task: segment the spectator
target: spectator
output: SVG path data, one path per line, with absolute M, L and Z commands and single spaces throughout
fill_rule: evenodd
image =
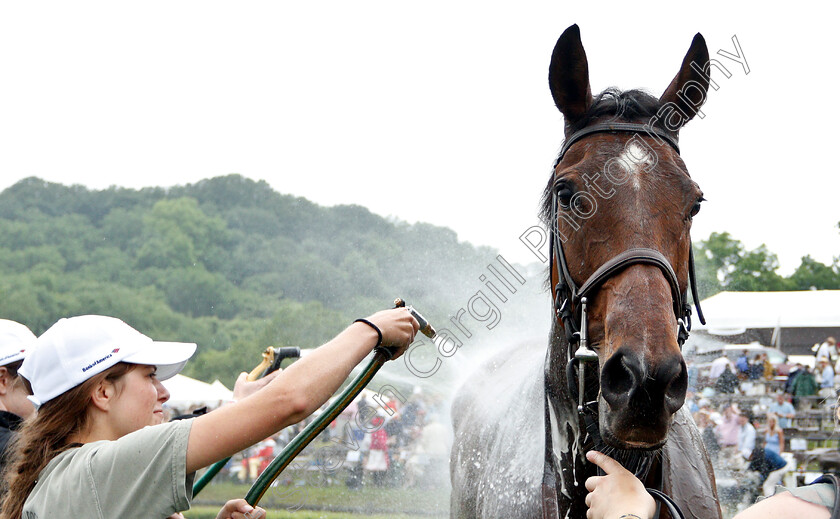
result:
M 758 380 L 762 378 L 764 374 L 764 366 L 763 361 L 760 354 L 756 354 L 753 360 L 753 363 L 749 364 L 749 371 L 748 378 L 751 380 Z
M 729 394 L 733 394 L 738 384 L 738 379 L 735 374 L 734 375 L 727 364 L 723 371 L 716 381 L 715 388 L 719 393 Z
M 26 398 L 29 394 L 23 381 L 18 375 L 18 370 L 22 364 L 27 350 L 37 337 L 24 325 L 10 320 L 0 319 L 0 470 L 5 466 L 5 453 L 8 443 L 15 435 L 23 420 L 34 413 L 34 405 Z
M 721 422 L 716 428 L 719 441 L 721 447 L 736 446 L 738 442 L 738 433 L 740 426 L 738 422 L 738 416 L 739 412 L 733 403 L 723 409 Z
M 733 368 L 730 360 L 724 356 L 721 356 L 714 360 L 711 364 L 709 372 L 709 379 L 714 380 L 718 378 L 724 371 L 725 367 L 729 366 L 731 371 Z
M 763 378 L 768 381 L 773 380 L 775 374 L 775 370 L 773 366 L 770 362 L 768 357 L 766 353 L 761 353 L 761 360 L 763 367 Z
M 830 362 L 836 355 L 836 342 L 834 337 L 827 337 L 823 343 L 814 346 L 816 362 L 818 363 L 824 359 Z
M 749 373 L 750 369 L 747 352 L 746 350 L 743 350 L 741 355 L 737 359 L 735 365 L 739 376 L 743 376 L 746 377 Z
M 797 375 L 792 385 L 791 389 L 794 396 L 797 408 L 801 410 L 809 407 L 809 401 L 802 397 L 809 397 L 817 394 L 818 387 L 815 378 L 813 374 L 808 366 L 804 366 Z
M 756 444 L 756 431 L 752 423 L 753 420 L 752 413 L 747 410 L 742 410 L 738 416 L 737 422 L 739 426 L 738 432 L 737 449 L 744 459 L 749 459 L 751 456 Z
M 787 379 L 784 386 L 784 392 L 792 395 L 793 393 L 792 387 L 794 382 L 798 375 L 802 373 L 803 364 L 796 363 L 790 371 Z
M 829 397 L 834 396 L 834 378 L 835 374 L 830 362 L 826 359 L 821 359 L 819 364 L 820 368 L 819 373 L 819 378 L 820 388 L 819 392 L 820 396 Z
M 750 457 L 750 462 L 747 469 L 760 473 L 760 481 L 762 484 L 763 495 L 766 497 L 772 496 L 775 490 L 775 486 L 780 482 L 785 472 L 789 470 L 788 462 L 779 454 L 766 447 L 762 447 L 759 442 Z
M 714 432 L 713 423 L 708 413 L 702 410 L 695 413 L 695 421 L 701 432 L 702 439 L 707 452 L 714 463 L 720 450 L 720 445 Z
M 767 426 L 764 437 L 765 448 L 774 451 L 777 455 L 784 451 L 785 440 L 784 442 L 784 433 L 782 429 L 779 425 L 778 418 L 774 413 L 768 413 L 767 418 Z
M 378 428 L 370 434 L 370 447 L 368 455 L 364 465 L 365 470 L 372 473 L 373 482 L 376 486 L 380 486 L 384 483 L 387 472 L 390 466 L 390 462 L 388 450 L 388 436 L 384 426 L 384 419 L 380 416 L 375 416 L 371 421 L 371 425 Z
M 789 400 L 789 396 L 784 393 L 778 393 L 776 396 L 776 401 L 769 406 L 769 411 L 775 414 L 778 418 L 779 426 L 784 429 L 792 428 L 792 419 L 795 415 L 795 409 Z

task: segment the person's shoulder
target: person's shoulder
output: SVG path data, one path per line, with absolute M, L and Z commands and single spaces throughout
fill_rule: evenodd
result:
M 789 492 L 785 491 L 760 501 L 738 514 L 734 519 L 782 519 L 807 517 L 811 519 L 830 519 L 830 512 L 828 508 L 796 497 Z

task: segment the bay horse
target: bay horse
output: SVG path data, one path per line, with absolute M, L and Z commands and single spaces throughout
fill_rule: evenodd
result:
M 480 367 L 456 394 L 452 409 L 455 438 L 450 461 L 452 488 L 450 512 L 452 518 L 586 518 L 584 481 L 598 470 L 584 459 L 586 450 L 597 449 L 616 458 L 650 487 L 669 495 L 689 518 L 721 518 L 713 471 L 698 431 L 688 411 L 683 409 L 688 373 L 680 350 L 690 328 L 691 308 L 686 297 L 690 283 L 695 300 L 690 227 L 704 197 L 678 154 L 679 129 L 699 111 L 709 88 L 709 53 L 702 35 L 696 34 L 675 78 L 659 99 L 638 90 L 609 89 L 593 98 L 589 84 L 588 63 L 576 24 L 559 36 L 550 61 L 549 84 L 553 98 L 565 121 L 565 141 L 543 195 L 541 215 L 551 237 L 549 278 L 554 317 L 548 346 L 509 352 Z

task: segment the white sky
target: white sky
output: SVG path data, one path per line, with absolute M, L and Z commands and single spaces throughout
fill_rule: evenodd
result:
M 578 22 L 588 57 L 593 89 L 645 87 L 658 96 L 674 76 L 695 32 L 703 32 L 713 57 L 719 48 L 733 52 L 732 35 L 737 35 L 751 71 L 748 76 L 737 63 L 717 56 L 729 69 L 733 77 L 712 76 L 722 87 L 710 93 L 703 120 L 695 119 L 682 133 L 683 158 L 709 200 L 695 221 L 693 239 L 705 238 L 713 231 L 728 231 L 751 248 L 763 243 L 779 255 L 783 274 L 790 274 L 805 253 L 827 263 L 840 253 L 837 158 L 831 159 L 840 113 L 837 100 L 836 19 L 804 9 L 795 12 L 738 6 L 736 2 L 679 4 L 535 2 L 299 2 L 3 2 L 0 12 L 0 190 L 28 176 L 87 187 L 173 185 L 231 173 L 268 181 L 276 190 L 305 197 L 323 205 L 355 202 L 379 214 L 451 227 L 463 240 L 499 248 L 508 259 L 524 262 L 535 259 L 517 239 L 536 219 L 537 203 L 562 137 L 562 121 L 547 88 L 547 67 L 555 41 L 566 27 Z

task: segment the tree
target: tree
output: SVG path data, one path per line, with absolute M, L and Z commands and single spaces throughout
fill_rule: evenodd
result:
M 790 283 L 776 272 L 779 265 L 777 256 L 768 250 L 764 244 L 751 251 L 746 251 L 742 243 L 727 232 L 710 234 L 709 239 L 702 241 L 698 250 L 715 272 L 717 280 L 720 284 L 721 289 L 737 291 L 768 291 L 789 289 Z
M 201 211 L 196 200 L 191 198 L 179 198 L 174 200 L 163 200 L 156 203 L 144 219 L 143 236 L 144 242 L 138 254 L 138 267 L 143 268 L 154 266 L 164 268 L 179 268 L 190 267 L 202 261 L 211 254 L 219 242 L 225 241 L 226 222 L 217 217 L 210 217 Z
M 793 288 L 800 290 L 817 289 L 840 289 L 840 272 L 836 263 L 831 267 L 813 259 L 809 254 L 802 258 L 800 266 L 796 270 L 789 279 Z
M 233 301 L 235 288 L 232 284 L 219 274 L 209 272 L 200 265 L 193 267 L 178 269 L 172 269 L 168 271 L 162 289 L 171 308 L 178 312 L 194 317 L 215 315 L 224 318 L 232 318 L 237 312 Z
M 789 286 L 788 282 L 775 271 L 779 268 L 778 258 L 763 244 L 757 248 L 744 254 L 734 265 L 726 280 L 727 289 L 737 291 L 774 291 L 787 290 Z

